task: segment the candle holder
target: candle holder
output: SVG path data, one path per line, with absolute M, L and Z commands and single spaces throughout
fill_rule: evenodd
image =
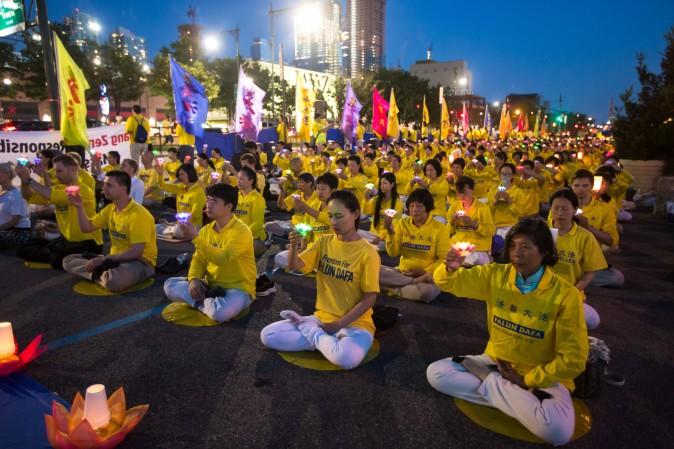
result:
M 553 241 L 556 245 L 558 238 L 559 232 L 558 228 L 552 228 L 550 229 Z
M 212 172 L 210 176 L 212 181 L 219 181 L 220 179 L 220 174 L 216 172 Z
M 469 242 L 458 242 L 454 244 L 453 243 L 452 248 L 458 255 L 462 257 L 466 257 L 472 253 L 474 251 L 475 247 L 476 246 Z
M 175 217 L 178 223 L 185 224 L 188 222 L 191 217 L 191 213 L 185 212 L 180 212 L 175 215 Z
M 460 217 L 464 217 L 466 214 L 467 213 L 463 210 L 458 210 L 456 213 L 457 216 Z
M 11 323 L 5 322 L 0 323 L 0 376 L 6 376 L 20 370 L 29 363 L 39 356 L 46 349 L 40 346 L 42 335 L 39 335 L 30 342 L 23 351 L 19 352 L 19 346 L 13 334 Z
M 599 192 L 601 189 L 603 182 L 603 177 L 601 176 L 594 176 L 593 179 L 593 185 L 592 190 L 595 192 Z
M 74 196 L 78 194 L 79 194 L 80 188 L 81 187 L 74 185 L 70 185 L 72 186 L 67 186 L 65 189 L 65 191 L 68 196 Z
M 35 158 L 34 159 L 34 165 L 39 165 L 41 162 L 41 158 L 37 157 Z
M 185 164 L 190 163 L 190 162 L 192 158 L 191 156 L 187 155 L 184 158 L 184 162 Z
M 311 225 L 304 223 L 300 223 L 294 226 L 295 233 L 296 232 L 303 238 L 307 238 L 308 235 L 312 232 L 313 228 Z
M 369 183 L 365 185 L 365 188 L 368 190 L 373 190 L 375 189 L 375 185 L 373 183 Z
M 583 210 L 580 208 L 579 207 L 576 211 L 576 215 L 580 215 L 583 214 Z
M 107 411 L 109 417 L 106 424 L 95 429 L 89 420 L 87 413 L 91 408 L 79 392 L 75 395 L 70 412 L 60 403 L 53 401 L 52 406 L 52 415 L 45 415 L 46 432 L 48 440 L 52 447 L 58 449 L 110 449 L 119 445 L 141 420 L 149 409 L 149 405 L 140 405 L 127 410 L 125 396 L 123 388 L 119 388 L 106 400 L 104 387 L 100 385 L 95 385 L 87 389 L 87 399 L 89 399 L 89 389 L 103 387 L 103 396 L 99 400 L 105 401 L 105 405 L 101 404 Z
M 394 209 L 386 209 L 384 212 L 385 215 L 391 218 L 393 218 L 397 215 L 397 211 Z
M 164 159 L 160 158 L 157 158 L 156 161 L 156 165 L 160 167 L 163 166 L 164 162 Z

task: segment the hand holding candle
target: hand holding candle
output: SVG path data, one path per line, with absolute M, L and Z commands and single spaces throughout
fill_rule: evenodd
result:
M 210 177 L 212 181 L 216 182 L 220 180 L 220 174 L 217 172 L 212 172 L 210 176 Z
M 384 212 L 386 216 L 390 218 L 394 218 L 397 214 L 397 211 L 394 209 L 386 209 Z
M 466 257 L 471 254 L 474 250 L 475 249 L 475 245 L 474 245 L 469 242 L 458 242 L 452 245 L 452 250 L 454 250 L 458 255 L 462 257 Z
M 296 232 L 303 238 L 305 238 L 312 232 L 313 228 L 311 225 L 304 223 L 300 223 L 294 226 L 295 233 Z
M 75 196 L 79 194 L 80 188 L 79 186 L 75 185 L 70 185 L 65 188 L 65 191 L 68 196 Z
M 594 192 L 598 192 L 601 190 L 603 182 L 603 177 L 601 176 L 594 176 L 593 180 L 593 184 L 592 191 Z
M 178 222 L 178 223 L 183 224 L 187 223 L 191 217 L 191 213 L 185 212 L 180 212 L 175 215 L 175 217 Z

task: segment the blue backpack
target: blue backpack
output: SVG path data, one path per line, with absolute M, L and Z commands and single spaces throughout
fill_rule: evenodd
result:
M 140 121 L 140 123 L 136 117 L 135 119 L 138 124 L 137 128 L 134 135 L 134 139 L 135 143 L 146 143 L 148 135 L 146 129 L 142 126 L 143 122 L 144 121 Z

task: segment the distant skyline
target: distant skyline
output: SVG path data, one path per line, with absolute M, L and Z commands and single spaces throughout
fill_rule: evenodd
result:
M 619 95 L 631 85 L 638 86 L 635 70 L 637 52 L 644 52 L 649 69 L 659 72 L 659 65 L 665 46 L 664 35 L 674 24 L 674 2 L 667 0 L 644 0 L 637 3 L 618 0 L 547 2 L 523 0 L 507 3 L 490 0 L 469 6 L 462 2 L 390 0 L 386 4 L 387 14 L 385 43 L 387 67 L 408 69 L 417 60 L 424 59 L 429 43 L 433 46 L 432 58 L 437 61 L 465 59 L 473 75 L 473 92 L 486 98 L 487 102 L 502 101 L 509 93 L 539 93 L 556 109 L 561 95 L 564 109 L 586 113 L 601 121 L 607 120 L 610 98 L 620 107 Z M 160 48 L 177 39 L 177 25 L 188 22 L 187 8 L 190 3 L 197 7 L 197 21 L 206 32 L 233 28 L 238 24 L 241 29 L 241 54 L 250 57 L 250 46 L 254 37 L 269 38 L 269 1 L 226 2 L 211 0 L 188 2 L 135 2 L 119 4 L 89 0 L 52 0 L 47 4 L 50 20 L 61 21 L 76 8 L 98 17 L 103 27 L 101 35 L 107 38 L 114 28 L 122 26 L 145 38 L 151 60 Z M 293 53 L 292 13 L 284 13 L 275 20 L 277 41 L 283 42 L 287 60 Z M 223 35 L 223 49 L 217 56 L 235 56 L 235 42 L 231 36 Z M 274 9 L 302 4 L 301 0 L 273 1 Z

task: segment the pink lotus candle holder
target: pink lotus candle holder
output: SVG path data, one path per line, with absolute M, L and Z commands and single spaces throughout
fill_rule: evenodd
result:
M 462 257 L 466 257 L 472 253 L 474 251 L 475 247 L 476 246 L 469 242 L 458 242 L 454 244 L 453 243 L 452 248 L 458 255 Z

